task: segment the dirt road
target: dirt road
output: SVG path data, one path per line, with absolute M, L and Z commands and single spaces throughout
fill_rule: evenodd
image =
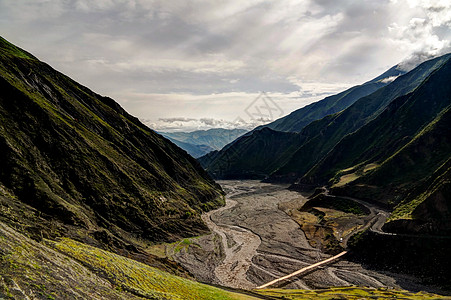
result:
M 369 218 L 365 225 L 349 233 L 342 238 L 341 244 L 343 248 L 347 248 L 347 243 L 350 237 L 355 234 L 364 230 L 368 229 L 378 234 L 387 235 L 397 235 L 393 233 L 389 233 L 382 231 L 382 227 L 390 215 L 390 214 L 387 210 L 382 208 L 378 206 L 359 199 L 343 196 L 339 197 L 350 200 L 358 203 L 366 207 L 370 211 Z M 332 198 L 337 196 L 330 194 L 328 189 L 324 188 L 324 195 Z

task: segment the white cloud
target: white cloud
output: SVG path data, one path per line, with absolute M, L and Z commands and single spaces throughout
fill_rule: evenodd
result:
M 387 77 L 381 80 L 379 80 L 383 83 L 388 83 L 393 82 L 397 78 L 400 76 L 389 76 L 391 77 Z
M 196 119 L 196 126 L 212 126 L 234 121 L 262 90 L 276 100 L 286 114 L 295 109 L 375 77 L 404 59 L 403 68 L 410 69 L 423 60 L 450 51 L 451 27 L 451 2 L 446 0 L 370 0 L 366 1 L 282 0 L 219 1 L 199 0 L 188 1 L 146 0 L 40 0 L 32 1 L 0 0 L 0 25 L 5 38 L 25 48 L 46 62 L 96 91 L 111 96 L 120 102 L 131 113 L 160 125 L 159 119 L 180 117 Z M 202 122 L 206 118 L 220 121 Z
M 400 49 L 408 54 L 404 61 L 400 64 L 400 68 L 406 70 L 410 70 L 420 63 L 426 60 L 439 55 L 444 54 L 450 51 L 451 25 L 451 2 L 439 0 L 432 1 L 428 0 L 408 0 L 411 9 L 421 11 L 410 17 L 408 21 L 403 24 L 393 23 L 389 26 L 389 32 L 391 35 L 392 43 Z

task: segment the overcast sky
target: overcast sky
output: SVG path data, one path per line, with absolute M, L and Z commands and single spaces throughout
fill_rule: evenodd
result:
M 135 0 L 0 0 L 0 35 L 32 53 L 55 68 L 99 93 L 113 98 L 132 114 L 137 116 L 152 128 L 159 130 L 192 130 L 198 128 L 246 126 L 251 127 L 286 114 L 307 104 L 369 80 L 402 61 L 407 69 L 422 60 L 450 51 L 451 29 L 451 0 L 349 0 L 284 0 L 274 1 L 252 0 L 203 1 Z

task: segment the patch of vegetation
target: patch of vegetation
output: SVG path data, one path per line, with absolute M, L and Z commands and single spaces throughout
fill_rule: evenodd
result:
M 337 287 L 335 288 L 331 288 L 319 290 L 300 290 L 280 289 L 260 290 L 256 290 L 256 292 L 262 295 L 272 297 L 276 299 L 308 300 L 309 299 L 337 300 L 342 299 L 344 300 L 349 299 L 353 300 L 362 299 L 409 299 L 413 300 L 430 299 L 447 299 L 447 297 L 429 293 L 421 292 L 416 293 L 403 290 L 398 290 L 383 288 L 376 289 L 372 288 L 356 287 Z
M 74 260 L 32 240 L 0 222 L 0 234 L 6 238 L 0 240 L 0 296 L 5 295 L 12 299 L 74 299 L 78 298 L 91 299 L 100 299 L 95 295 L 101 295 L 105 298 L 112 299 L 138 299 L 127 292 L 119 293 L 113 290 L 110 283 L 94 274 Z
M 291 157 L 289 161 L 277 171 L 277 175 L 296 173 L 302 178 L 301 183 L 321 185 L 326 184 L 339 171 L 366 162 L 378 162 L 388 157 L 404 145 L 429 121 L 446 106 L 449 98 L 445 91 L 449 86 L 445 81 L 449 78 L 445 66 L 449 64 L 450 54 L 426 62 L 384 87 L 365 97 L 360 98 L 352 105 L 338 114 L 328 116 L 318 121 L 310 123 L 301 131 L 301 135 L 306 136 L 307 140 Z M 436 99 L 433 106 L 430 105 L 431 95 Z M 416 105 L 402 105 L 406 100 Z
M 357 215 L 364 215 L 369 213 L 368 209 L 364 206 L 352 200 L 340 197 L 330 197 L 320 194 L 311 199 L 303 206 L 302 210 L 308 210 L 314 207 L 321 207 L 333 209 L 342 211 L 346 213 L 351 213 Z
M 338 187 L 343 186 L 355 180 L 360 177 L 360 176 L 355 173 L 350 173 L 352 174 L 349 174 L 341 176 L 338 182 L 331 187 Z
M 200 299 L 248 299 L 241 295 L 229 292 L 210 286 L 172 275 L 144 264 L 135 261 L 109 252 L 68 239 L 63 239 L 59 242 L 52 243 L 55 248 L 64 253 L 78 260 L 91 269 L 97 270 L 115 285 L 127 291 L 140 296 L 161 299 L 191 299 L 195 300 Z M 183 241 L 189 243 L 188 239 Z
M 367 234 L 367 230 L 363 230 L 351 236 L 348 241 L 348 246 L 352 248 L 356 246 L 362 239 L 364 239 Z

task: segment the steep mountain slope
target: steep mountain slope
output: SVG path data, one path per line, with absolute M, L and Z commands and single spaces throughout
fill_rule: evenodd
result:
M 259 179 L 264 178 L 279 166 L 285 162 L 288 154 L 296 150 L 302 144 L 302 137 L 295 133 L 274 131 L 274 130 L 267 128 L 262 129 L 249 133 L 241 137 L 221 150 L 212 152 L 198 159 L 201 164 L 210 174 L 216 178 L 227 179 L 233 178 L 248 179 Z
M 451 86 L 448 81 L 451 76 L 451 59 L 435 71 L 414 91 L 391 102 L 379 116 L 355 132 L 345 137 L 311 170 L 303 178 L 313 183 L 324 184 L 340 170 L 363 164 L 379 164 L 409 142 L 419 131 L 430 123 L 447 107 L 451 104 Z M 394 174 L 393 169 L 389 173 L 393 176 L 385 176 L 386 180 L 393 179 L 401 180 L 404 170 Z M 435 170 L 438 166 L 429 162 L 422 168 L 431 167 Z M 395 163 L 392 167 L 400 168 Z
M 289 175 L 289 180 L 293 180 L 297 177 L 302 177 L 332 149 L 342 138 L 358 129 L 379 115 L 391 101 L 412 91 L 416 88 L 434 71 L 439 68 L 450 59 L 451 55 L 449 54 L 425 62 L 420 65 L 405 75 L 399 77 L 390 84 L 378 90 L 372 94 L 362 98 L 357 101 L 347 109 L 334 115 L 330 115 L 320 120 L 313 122 L 304 128 L 300 133 L 307 137 L 305 142 L 292 156 L 288 162 L 272 175 L 274 180 Z
M 395 98 L 410 92 L 416 88 L 429 74 L 442 65 L 450 56 L 448 55 L 428 61 L 406 74 L 399 76 L 391 83 L 379 89 L 375 92 L 356 101 L 346 109 L 334 114 L 329 115 L 319 120 L 311 122 L 298 133 L 299 137 L 295 138 L 288 135 L 297 142 L 291 145 L 289 141 L 281 142 L 287 135 L 282 132 L 272 131 L 272 139 L 278 142 L 274 145 L 263 147 L 249 144 L 250 139 L 245 136 L 222 149 L 219 154 L 209 155 L 198 159 L 211 175 L 216 176 L 220 174 L 229 174 L 228 178 L 232 178 L 234 173 L 240 178 L 244 174 L 252 174 L 254 169 L 258 169 L 260 174 L 259 179 L 272 175 L 266 180 L 274 182 L 278 181 L 293 182 L 304 175 L 346 135 L 353 132 L 373 119 Z M 327 98 L 308 108 L 298 110 L 289 123 L 293 124 L 296 114 L 301 114 L 300 123 L 311 114 L 318 116 L 324 112 L 329 102 L 336 106 L 341 104 L 340 100 L 345 101 L 357 90 L 364 91 L 363 85 L 347 91 L 341 94 Z M 271 161 L 265 160 L 256 161 L 252 164 L 244 164 L 240 166 L 233 161 L 238 156 L 242 162 L 253 160 L 252 155 L 271 158 Z M 373 88 L 386 76 L 397 74 L 396 68 L 393 68 L 367 84 Z M 261 129 L 255 129 L 252 140 L 265 140 L 265 135 Z M 254 149 L 258 154 L 241 152 L 243 148 L 248 149 Z M 282 118 L 281 123 L 277 120 L 273 124 L 288 124 L 288 119 Z M 309 111 L 315 107 L 319 110 L 317 115 L 314 110 Z M 228 166 L 233 166 L 234 170 L 229 170 Z M 258 134 L 263 136 L 257 138 Z
M 215 150 L 219 150 L 234 140 L 247 132 L 247 130 L 241 129 L 234 129 L 212 128 L 214 129 L 203 130 L 199 130 L 191 132 L 160 132 L 163 136 L 179 141 L 195 145 L 205 145 L 210 147 Z
M 451 233 L 450 221 L 451 217 L 450 187 L 451 179 L 451 104 L 403 147 L 387 158 L 370 172 L 366 173 L 344 186 L 335 188 L 335 192 L 382 202 L 395 208 L 387 227 L 395 231 L 405 231 L 447 235 Z M 451 93 L 442 100 L 451 103 Z
M 429 75 L 413 92 L 397 98 L 388 105 L 385 110 L 374 119 L 353 133 L 346 136 L 314 167 L 294 185 L 332 185 L 333 193 L 378 202 L 395 210 L 387 226 L 392 231 L 441 235 L 451 234 L 451 204 L 449 196 L 450 183 L 451 141 L 451 87 L 449 83 L 451 76 L 451 59 L 448 59 L 445 63 Z
M 183 151 L 142 124 L 126 112 L 112 99 L 98 95 L 48 66 L 31 55 L 0 38 L 0 154 L 0 189 L 6 197 L 2 197 L 2 207 L 9 207 L 0 214 L 0 219 L 8 224 L 14 221 L 15 215 L 20 215 L 24 231 L 36 239 L 65 235 L 110 247 L 134 249 L 138 239 L 150 241 L 172 240 L 180 236 L 198 234 L 207 230 L 200 217 L 202 211 L 217 207 L 223 203 L 222 190 L 209 177 L 195 160 Z
M 168 136 L 164 136 L 172 142 L 179 147 L 184 150 L 193 157 L 196 158 L 200 157 L 207 154 L 208 153 L 215 150 L 211 147 L 206 145 L 202 145 L 192 144 L 174 139 Z
M 299 132 L 307 125 L 312 122 L 320 119 L 328 115 L 336 113 L 350 106 L 357 100 L 374 92 L 380 88 L 385 86 L 395 79 L 397 77 L 406 73 L 405 71 L 398 69 L 398 66 L 394 66 L 376 78 L 361 85 L 355 86 L 336 95 L 327 97 L 320 101 L 313 103 L 295 111 L 286 116 L 260 127 L 267 127 L 277 131 Z

